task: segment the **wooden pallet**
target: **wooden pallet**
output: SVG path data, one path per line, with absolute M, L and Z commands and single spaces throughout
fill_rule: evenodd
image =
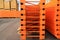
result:
M 17 0 L 13 0 L 7 1 L 9 0 L 0 0 L 0 18 L 4 18 L 7 17 L 8 18 L 13 17 L 17 17 L 15 18 L 20 17 L 20 11 L 18 11 L 17 7 L 18 9 Z
M 9 1 L 5 0 L 0 0 L 0 9 L 7 10 L 14 10 L 12 9 L 17 10 L 17 0 L 13 0 Z

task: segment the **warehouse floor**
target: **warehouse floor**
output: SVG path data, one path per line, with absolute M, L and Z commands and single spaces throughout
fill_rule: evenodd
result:
M 20 40 L 20 36 L 19 38 L 20 35 L 17 34 L 17 29 L 20 25 L 20 19 L 18 18 L 14 18 L 16 19 L 0 19 L 0 40 Z M 46 30 L 46 40 L 58 40 L 48 32 Z

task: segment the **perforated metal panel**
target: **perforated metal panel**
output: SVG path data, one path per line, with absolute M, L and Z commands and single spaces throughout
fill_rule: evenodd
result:
M 57 34 L 56 35 L 58 36 L 56 36 L 59 40 L 60 38 L 60 0 L 57 0 L 56 7 L 56 30 Z
M 59 14 L 60 16 L 59 12 L 60 14 L 60 5 L 59 7 L 60 3 L 60 0 L 51 0 L 51 1 L 46 8 L 46 29 L 58 39 L 60 39 L 60 19 Z M 51 4 L 53 5 L 50 5 Z

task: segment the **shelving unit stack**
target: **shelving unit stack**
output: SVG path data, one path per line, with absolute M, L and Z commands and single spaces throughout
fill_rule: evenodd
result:
M 27 39 L 32 40 L 44 40 L 45 38 L 45 0 L 40 0 L 40 3 L 37 5 L 25 5 L 26 1 L 27 0 L 20 0 L 21 4 L 20 2 L 21 6 L 21 11 L 20 16 L 21 14 L 21 20 L 20 24 L 21 24 L 20 28 L 20 32 L 21 36 L 20 35 L 21 40 L 29 40 Z

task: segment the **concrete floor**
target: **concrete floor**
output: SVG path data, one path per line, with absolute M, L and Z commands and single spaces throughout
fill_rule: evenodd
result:
M 14 19 L 0 19 L 0 40 L 20 40 L 19 36 L 20 37 L 21 36 L 17 34 L 17 29 L 20 25 L 20 19 L 18 18 Z M 58 40 L 50 34 L 51 33 L 46 32 L 46 40 Z
M 19 23 L 20 20 L 18 19 L 0 19 L 0 40 L 20 40 L 19 37 L 19 35 L 17 33 L 17 28 L 20 26 Z

